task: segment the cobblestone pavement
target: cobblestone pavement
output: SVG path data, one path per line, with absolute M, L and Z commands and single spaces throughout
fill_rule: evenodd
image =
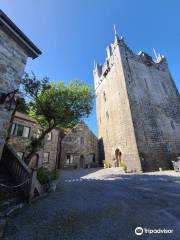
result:
M 119 174 L 118 169 L 81 169 L 83 170 L 61 171 L 61 175 L 56 192 L 42 199 L 37 201 L 9 219 L 6 231 L 5 240 L 49 240 L 54 239 L 61 240 L 120 240 L 147 239 L 180 240 L 180 175 L 171 171 L 165 172 L 142 174 Z M 173 230 L 173 233 L 144 234 L 140 236 L 135 236 L 134 229 L 138 226 L 149 229 L 168 229 Z

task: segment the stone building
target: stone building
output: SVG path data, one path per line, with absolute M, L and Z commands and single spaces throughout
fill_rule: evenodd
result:
M 97 166 L 98 162 L 98 140 L 96 136 L 95 136 L 84 122 L 80 122 L 82 123 L 77 124 L 73 129 L 69 131 L 63 139 L 62 141 L 61 148 L 61 167 L 66 167 L 83 168 L 93 166 Z
M 2 153 L 3 149 L 7 136 L 7 132 L 13 111 L 14 111 L 16 96 L 15 98 L 15 94 L 18 88 L 19 88 L 20 80 L 23 74 L 26 63 L 28 57 L 35 58 L 42 53 L 24 34 L 0 9 L 0 160 Z
M 168 169 L 171 167 L 171 160 L 180 154 L 180 101 L 179 94 L 176 87 L 169 70 L 167 62 L 164 56 L 159 55 L 155 61 L 147 53 L 143 52 L 136 54 L 126 45 L 123 38 L 119 38 L 116 33 L 114 42 L 107 48 L 107 56 L 104 65 L 96 64 L 93 72 L 94 76 L 96 97 L 96 107 L 97 115 L 98 135 L 101 145 L 101 158 L 111 161 L 115 156 L 115 152 L 119 151 L 129 170 L 144 171 L 158 170 L 159 168 Z
M 34 119 L 27 115 L 16 111 L 14 117 L 11 128 L 10 137 L 8 141 L 8 145 L 12 147 L 20 158 L 23 159 L 24 155 L 25 155 L 26 149 L 30 142 L 31 137 L 35 137 L 38 136 L 40 129 L 38 125 Z M 49 169 L 55 169 L 56 165 L 58 148 L 59 132 L 57 129 L 53 129 L 46 137 L 44 140 L 43 144 L 43 148 L 39 151 L 38 152 L 39 159 L 38 160 L 38 167 L 44 166 L 45 167 Z

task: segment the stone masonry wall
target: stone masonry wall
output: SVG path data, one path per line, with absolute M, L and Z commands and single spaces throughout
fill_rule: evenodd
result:
M 56 165 L 57 150 L 58 144 L 59 131 L 57 129 L 53 129 L 52 132 L 52 139 L 48 141 L 47 136 L 44 140 L 44 144 L 43 148 L 38 151 L 39 159 L 38 163 L 38 167 L 39 167 L 43 166 L 48 168 L 49 169 L 55 169 Z M 34 137 L 37 136 L 39 127 L 38 127 L 37 123 L 29 118 L 29 120 L 25 119 L 23 119 L 24 114 L 20 113 L 17 114 L 21 116 L 21 118 L 15 115 L 13 122 L 14 123 L 22 125 L 28 127 L 30 127 L 30 133 L 28 138 L 27 138 L 20 136 L 15 136 L 11 135 L 8 141 L 8 143 L 16 152 L 20 152 L 25 153 L 26 149 L 30 142 L 30 138 L 34 136 Z M 48 162 L 44 162 L 44 153 L 49 153 L 49 160 Z
M 87 126 L 83 123 L 84 124 L 79 124 L 70 131 L 64 138 L 62 142 L 61 163 L 61 167 L 64 167 L 66 164 L 66 159 L 67 155 L 72 155 L 73 159 L 72 166 L 75 166 L 80 167 L 80 156 L 83 155 L 84 159 L 84 164 L 83 162 L 84 167 L 88 164 L 93 163 L 93 154 L 95 154 L 95 163 L 98 163 L 98 140 L 96 136 L 91 132 Z M 84 144 L 81 144 L 81 137 L 85 138 L 84 139 Z
M 180 97 L 170 73 L 167 64 L 166 59 L 160 55 L 156 62 L 147 54 L 143 52 L 136 54 L 131 51 L 125 43 L 123 39 L 120 39 L 116 36 L 113 44 L 107 48 L 107 57 L 104 65 L 95 65 L 94 73 L 96 96 L 97 121 L 98 129 L 98 135 L 104 145 L 105 159 L 110 161 L 114 156 L 115 149 L 118 148 L 122 153 L 122 158 L 127 164 L 128 170 L 139 169 L 146 171 L 158 170 L 159 168 L 168 169 L 172 166 L 171 160 L 180 154 Z
M 0 93 L 8 93 L 15 90 L 19 88 L 20 80 L 23 74 L 25 65 L 26 64 L 27 56 L 23 49 L 12 39 L 5 33 L 0 29 Z M 3 104 L 0 104 L 0 160 L 1 158 L 3 148 L 7 135 L 7 131 L 9 127 L 9 123 L 11 118 L 12 112 L 5 109 Z
M 154 62 L 148 55 L 142 52 L 138 55 L 134 54 L 125 44 L 120 50 L 122 58 L 125 77 L 131 109 L 136 137 L 139 153 L 142 159 L 142 165 L 143 169 L 148 171 L 161 169 L 169 169 L 172 165 L 171 160 L 180 154 L 180 97 L 169 71 L 167 63 L 164 57 L 159 57 L 158 62 Z
M 122 159 L 126 164 L 129 171 L 134 170 L 141 171 L 141 167 L 135 136 L 131 113 L 128 99 L 127 92 L 121 60 L 119 52 L 119 48 L 116 43 L 112 47 L 112 51 L 111 56 L 107 58 L 105 63 L 102 68 L 102 73 L 96 68 L 94 72 L 95 83 L 96 99 L 97 124 L 98 126 L 98 136 L 104 146 L 105 159 L 111 162 L 115 156 L 115 150 L 118 149 L 122 152 Z M 106 72 L 107 68 L 109 70 Z

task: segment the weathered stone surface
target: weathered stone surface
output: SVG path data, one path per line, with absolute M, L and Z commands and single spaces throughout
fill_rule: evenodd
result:
M 0 160 L 1 158 L 2 152 L 6 139 L 10 121 L 13 112 L 13 108 L 8 110 L 4 103 L 4 97 L 2 102 L 2 96 L 6 96 L 12 92 L 16 91 L 19 87 L 21 78 L 23 74 L 27 59 L 28 56 L 34 58 L 41 54 L 41 51 L 26 37 L 6 15 L 1 9 L 0 12 L 0 100 L 1 98 L 0 105 L 0 129 L 4 129 L 6 133 L 0 134 Z
M 2 93 L 6 93 L 6 94 L 15 90 L 18 89 L 20 82 L 24 69 L 27 56 L 27 55 L 21 47 L 17 44 L 5 33 L 0 29 L 0 83 L 0 94 Z M 2 144 L 0 146 L 0 159 L 1 157 L 2 151 L 7 135 L 7 130 L 9 126 L 9 122 L 12 114 L 12 111 L 7 111 L 1 103 L 0 114 L 0 129 L 4 129 L 4 133 L 0 135 L 1 140 Z
M 31 137 L 33 137 L 37 136 L 39 127 L 35 120 L 27 115 L 22 113 L 16 112 L 13 121 L 13 123 L 28 127 L 30 128 L 29 138 L 18 136 L 11 135 L 9 141 L 8 139 L 8 143 L 16 152 L 20 152 L 24 154 L 27 150 L 27 146 L 29 145 Z M 38 167 L 39 167 L 43 166 L 48 168 L 49 169 L 54 169 L 56 165 L 56 163 L 58 144 L 59 131 L 57 129 L 53 129 L 51 133 L 51 140 L 48 140 L 47 137 L 44 139 L 43 144 L 43 148 L 41 148 L 38 152 L 39 158 L 38 163 Z M 44 160 L 44 153 L 49 153 L 49 159 L 46 163 Z
M 98 142 L 97 137 L 93 134 L 85 123 L 82 122 L 76 126 L 66 135 L 62 141 L 61 150 L 62 148 L 61 159 L 61 166 L 64 167 L 72 167 L 74 166 L 79 168 L 79 167 L 83 168 L 88 166 L 88 164 L 98 163 Z M 70 162 L 66 161 L 68 156 L 71 158 Z
M 141 52 L 137 55 L 128 48 L 123 39 L 116 37 L 115 41 L 110 48 L 110 54 L 104 65 L 96 65 L 94 72 L 96 95 L 97 121 L 98 127 L 98 134 L 104 149 L 105 155 L 104 159 L 113 160 L 115 150 L 119 148 L 122 153 L 122 158 L 126 163 L 129 170 L 156 170 L 159 168 L 167 169 L 171 167 L 171 159 L 180 154 L 180 102 L 179 94 L 173 81 L 165 58 L 161 55 L 156 63 L 152 58 L 145 53 Z

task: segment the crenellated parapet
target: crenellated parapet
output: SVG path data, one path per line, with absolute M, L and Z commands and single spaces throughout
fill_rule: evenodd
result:
M 114 58 L 116 55 L 115 51 L 116 53 L 117 47 L 123 63 L 127 64 L 127 61 L 134 61 L 139 63 L 144 64 L 149 67 L 152 68 L 162 71 L 164 71 L 168 70 L 168 64 L 166 58 L 162 55 L 160 54 L 157 56 L 155 61 L 150 55 L 143 51 L 141 51 L 138 53 L 133 52 L 133 51 L 126 43 L 123 37 L 119 37 L 116 33 L 114 41 L 111 44 L 107 46 L 106 51 L 106 58 L 104 63 L 102 64 L 95 64 L 93 71 L 93 73 L 95 81 L 95 88 L 96 90 L 101 83 L 107 76 L 111 69 L 114 64 Z

